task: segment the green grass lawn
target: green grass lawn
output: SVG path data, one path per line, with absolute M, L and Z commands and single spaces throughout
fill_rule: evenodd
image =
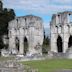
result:
M 33 61 L 29 61 L 23 62 L 21 63 L 24 64 L 31 66 L 33 68 L 35 68 L 39 70 L 39 72 L 55 72 L 55 70 L 60 69 L 72 69 L 72 60 L 70 59 L 50 59 L 48 60 Z

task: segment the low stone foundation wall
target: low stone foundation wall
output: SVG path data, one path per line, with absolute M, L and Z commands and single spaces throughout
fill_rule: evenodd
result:
M 16 61 L 9 60 L 7 61 L 1 62 L 0 65 L 0 72 L 38 72 L 38 70 L 36 69 L 32 69 L 30 66 L 24 65 L 21 64 Z
M 48 57 L 48 58 L 52 58 L 65 59 L 72 59 L 72 53 L 66 52 L 68 53 L 61 53 L 49 52 Z
M 39 55 L 29 56 L 25 56 L 21 57 L 17 56 L 15 58 L 18 62 L 21 61 L 29 61 L 36 60 L 40 60 L 53 59 L 72 59 L 72 54 L 68 53 L 59 53 L 51 52 L 51 53 L 47 55 L 37 56 Z

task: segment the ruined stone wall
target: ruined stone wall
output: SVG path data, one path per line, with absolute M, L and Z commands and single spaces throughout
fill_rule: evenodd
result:
M 18 17 L 10 22 L 9 23 L 9 28 L 8 26 L 9 32 L 8 36 L 9 34 L 9 48 L 11 52 L 14 52 L 19 54 L 23 54 L 24 52 L 24 38 L 26 37 L 28 41 L 28 47 L 29 45 L 28 49 L 28 52 L 29 54 L 38 53 L 38 52 L 41 53 L 41 49 L 38 49 L 37 51 L 36 46 L 39 45 L 37 44 L 42 45 L 43 41 L 43 23 L 42 25 L 43 22 L 41 18 L 36 16 L 30 15 L 26 15 L 28 16 Z M 19 52 L 17 51 L 16 46 L 16 41 L 15 43 L 16 36 L 19 40 Z
M 0 72 L 38 72 L 38 69 L 31 68 L 30 66 L 21 64 L 16 61 L 13 60 L 10 60 L 6 61 L 0 62 Z
M 62 45 L 63 53 L 65 53 L 66 52 L 68 48 L 68 44 L 70 35 L 72 35 L 72 21 L 70 21 L 70 17 L 72 14 L 72 12 L 63 12 L 55 14 L 52 16 L 51 25 L 50 23 L 51 31 L 51 51 L 56 52 L 58 52 L 57 41 L 58 36 L 60 36 L 62 40 Z

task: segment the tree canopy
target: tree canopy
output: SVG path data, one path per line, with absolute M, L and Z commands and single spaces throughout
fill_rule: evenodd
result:
M 6 7 L 0 14 L 0 35 L 7 34 L 8 30 L 8 22 L 15 18 L 15 14 L 13 9 L 11 9 L 8 11 Z
M 15 13 L 13 9 L 8 10 L 7 8 L 4 8 L 4 10 L 0 11 L 0 48 L 1 50 L 4 46 L 2 38 L 3 35 L 7 35 L 8 33 L 8 22 L 14 19 L 15 17 Z
M 49 49 L 50 49 L 50 41 L 49 37 L 45 35 L 45 30 L 44 32 L 44 38 L 43 42 L 42 49 L 43 54 L 47 54 Z

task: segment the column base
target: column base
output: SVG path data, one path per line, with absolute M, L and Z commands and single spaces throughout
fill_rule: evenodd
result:
M 20 57 L 24 57 L 24 55 L 22 54 L 18 54 L 15 56 Z
M 42 52 L 43 51 L 39 50 L 32 49 L 28 51 L 26 55 L 27 56 L 42 56 Z
M 17 49 L 13 49 L 9 51 L 11 52 L 11 54 L 15 55 L 19 52 L 18 51 Z

